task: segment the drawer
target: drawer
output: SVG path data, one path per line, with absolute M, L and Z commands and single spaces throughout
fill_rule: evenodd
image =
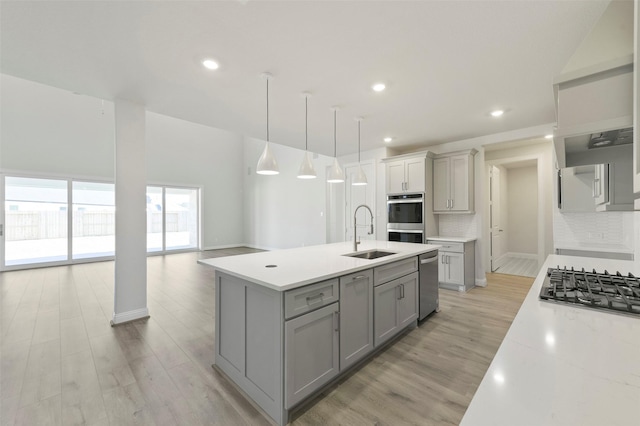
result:
M 305 286 L 291 290 L 285 292 L 285 299 L 284 303 L 285 311 L 285 319 L 289 319 L 304 313 L 309 312 L 321 307 L 338 301 L 339 297 L 339 293 L 338 278 Z
M 455 252 L 464 253 L 464 243 L 457 242 L 441 241 L 428 240 L 426 244 L 441 245 L 440 251 Z
M 413 257 L 374 268 L 374 286 L 377 286 L 395 279 L 409 274 L 418 270 L 418 256 L 413 256 Z

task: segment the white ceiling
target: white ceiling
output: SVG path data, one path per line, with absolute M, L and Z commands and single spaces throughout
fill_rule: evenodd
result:
M 333 118 L 330 106 L 338 104 L 338 154 L 353 153 L 357 148 L 357 126 L 352 118 L 362 115 L 362 150 L 384 146 L 383 137 L 394 136 L 393 146 L 425 146 L 555 122 L 552 83 L 607 7 L 609 1 L 283 1 L 131 2 L 127 1 L 1 2 L 1 72 L 107 100 L 121 97 L 142 103 L 151 111 L 265 139 L 265 82 L 258 75 L 267 70 L 275 76 L 270 85 L 271 141 L 299 148 L 304 148 L 304 100 L 299 93 L 309 90 L 309 150 L 332 156 Z M 199 58 L 210 55 L 221 61 L 221 69 L 211 73 L 200 66 Z M 387 83 L 387 91 L 375 94 L 369 87 L 378 80 Z M 499 107 L 507 112 L 499 119 L 490 118 L 489 112 Z

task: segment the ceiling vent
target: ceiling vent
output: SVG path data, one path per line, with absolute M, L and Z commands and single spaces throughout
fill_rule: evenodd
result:
M 588 145 L 588 149 L 629 144 L 633 143 L 633 127 L 591 134 Z

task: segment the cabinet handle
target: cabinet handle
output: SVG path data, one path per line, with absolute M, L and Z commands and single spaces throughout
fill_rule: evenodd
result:
M 442 255 L 441 258 L 441 263 L 444 264 L 445 262 L 445 255 Z
M 404 299 L 405 297 L 405 291 L 404 284 L 401 284 L 401 299 Z
M 340 312 L 338 311 L 334 311 L 334 331 L 338 332 L 339 330 L 339 320 Z
M 450 208 L 452 208 L 453 210 L 454 205 L 454 201 L 455 200 L 451 199 Z
M 310 301 L 314 299 L 320 298 L 321 300 L 324 296 L 324 294 L 322 293 L 318 293 L 318 294 L 311 296 L 306 297 L 306 300 L 307 304 L 310 304 Z
M 362 279 L 366 277 L 365 275 L 358 275 L 354 277 L 351 279 L 355 281 L 356 280 Z
M 396 291 L 397 295 L 396 296 L 397 300 L 400 300 L 402 297 L 401 289 L 401 285 L 399 285 L 396 287 Z

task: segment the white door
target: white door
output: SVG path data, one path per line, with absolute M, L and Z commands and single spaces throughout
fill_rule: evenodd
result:
M 353 226 L 354 222 L 354 211 L 359 205 L 364 204 L 370 207 L 375 215 L 376 210 L 374 193 L 375 194 L 376 177 L 374 171 L 373 163 L 362 163 L 362 168 L 367 178 L 368 184 L 356 186 L 352 185 L 353 180 L 358 171 L 358 164 L 345 166 L 345 195 L 346 199 L 345 208 L 345 241 L 353 241 L 354 235 L 354 230 Z M 375 239 L 375 233 L 372 235 L 368 234 L 371 228 L 371 216 L 367 209 L 362 208 L 358 211 L 357 218 L 357 233 L 358 239 Z
M 447 211 L 449 207 L 450 185 L 450 158 L 442 158 L 433 160 L 433 207 L 434 211 Z
M 469 205 L 469 191 L 472 190 L 469 186 L 469 155 L 451 156 L 451 170 L 450 197 L 451 201 L 449 206 L 450 210 L 457 211 L 464 211 L 472 209 L 474 207 Z
M 447 281 L 452 284 L 464 285 L 464 277 L 465 273 L 464 264 L 464 255 L 465 254 L 461 253 L 450 252 L 446 254 L 446 261 L 448 273 L 448 277 Z
M 500 262 L 504 252 L 504 245 L 503 230 L 501 226 L 500 192 L 501 190 L 500 169 L 494 166 L 492 166 L 490 170 L 490 200 L 489 204 L 490 212 L 491 255 L 491 271 L 494 272 L 500 267 Z

